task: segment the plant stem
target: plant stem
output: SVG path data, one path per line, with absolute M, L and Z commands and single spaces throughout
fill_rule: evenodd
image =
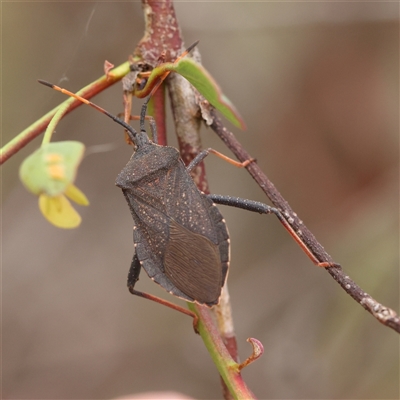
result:
M 231 356 L 222 339 L 219 331 L 216 326 L 210 310 L 206 307 L 193 304 L 189 304 L 189 308 L 199 316 L 199 320 L 198 329 L 203 341 L 211 356 L 220 374 L 233 397 L 236 399 L 246 400 L 255 399 L 254 395 L 247 386 L 240 375 L 239 365 Z

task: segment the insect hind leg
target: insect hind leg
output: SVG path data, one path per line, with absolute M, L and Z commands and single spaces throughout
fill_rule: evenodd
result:
M 138 258 L 135 251 L 133 256 L 130 268 L 128 275 L 127 284 L 129 290 L 133 289 L 136 283 L 139 279 L 140 272 L 141 270 L 141 266 Z
M 144 292 L 138 291 L 133 288 L 139 279 L 139 275 L 141 270 L 141 266 L 138 258 L 135 251 L 133 256 L 130 268 L 128 275 L 127 284 L 129 290 L 131 294 L 153 301 L 185 314 L 193 318 L 193 327 L 196 333 L 198 333 L 198 316 L 191 311 L 179 306 L 175 304 L 160 298 Z
M 340 267 L 339 264 L 331 262 L 323 262 L 319 261 L 312 251 L 307 246 L 283 215 L 277 208 L 269 206 L 263 203 L 236 197 L 216 195 L 211 194 L 207 196 L 215 203 L 234 207 L 262 214 L 275 214 L 278 219 L 292 237 L 299 245 L 312 262 L 319 267 L 327 268 L 332 267 Z

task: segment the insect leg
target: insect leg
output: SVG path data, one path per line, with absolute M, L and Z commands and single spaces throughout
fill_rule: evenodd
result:
M 138 280 L 139 280 L 139 276 L 141 271 L 141 266 L 135 251 L 133 256 L 130 268 L 128 275 L 127 284 L 128 288 L 133 288 Z
M 255 160 L 256 159 L 252 159 L 241 162 L 236 161 L 229 157 L 211 148 L 209 148 L 200 152 L 191 162 L 187 167 L 188 173 L 203 160 L 207 155 L 211 153 L 219 157 L 225 161 L 237 167 L 245 167 Z
M 189 310 L 179 306 L 160 298 L 147 293 L 141 292 L 134 289 L 134 287 L 139 278 L 141 267 L 139 260 L 135 252 L 132 260 L 130 269 L 128 274 L 128 278 L 127 285 L 129 290 L 131 294 L 153 301 L 183 313 L 193 318 L 193 327 L 196 333 L 198 333 L 198 327 L 197 329 L 198 321 L 198 317 L 196 314 Z
M 216 195 L 211 194 L 207 196 L 215 203 L 235 207 L 254 212 L 257 212 L 261 214 L 275 214 L 278 219 L 284 227 L 316 266 L 327 268 L 325 267 L 336 267 L 340 264 L 328 262 L 320 262 L 299 236 L 293 228 L 278 209 L 259 202 L 236 197 Z

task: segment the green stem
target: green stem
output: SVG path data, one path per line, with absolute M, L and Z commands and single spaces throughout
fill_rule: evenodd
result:
M 74 98 L 70 98 L 67 100 L 59 106 L 56 112 L 52 118 L 46 129 L 42 142 L 42 146 L 46 144 L 50 143 L 52 135 L 58 123 L 68 111 L 70 106 L 73 102 Z
M 83 103 L 75 99 L 68 99 L 60 104 L 27 128 L 0 149 L 0 165 L 2 164 L 31 141 L 42 133 L 44 129 L 48 126 L 51 120 L 60 108 L 67 107 L 66 111 L 64 111 L 61 117 L 70 112 Z M 107 77 L 104 75 L 95 81 L 91 83 L 79 91 L 78 94 L 88 99 L 92 98 L 94 96 L 123 78 L 130 71 L 129 62 L 125 62 L 112 70 Z M 43 140 L 49 140 L 49 137 Z M 51 137 L 51 133 L 47 134 L 52 138 Z
M 248 400 L 255 399 L 254 395 L 246 385 L 241 376 L 239 368 L 239 364 L 234 361 L 222 340 L 219 332 L 216 326 L 210 311 L 207 307 L 196 305 L 192 303 L 187 303 L 190 310 L 194 312 L 198 315 L 199 319 L 198 327 L 199 333 L 220 374 L 233 397 L 239 400 Z

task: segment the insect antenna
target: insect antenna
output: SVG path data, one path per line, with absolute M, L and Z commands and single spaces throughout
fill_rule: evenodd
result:
M 158 88 L 162 82 L 161 80 L 153 89 L 150 94 L 146 99 L 141 108 L 140 119 L 139 124 L 140 122 L 140 128 L 141 132 L 145 132 L 145 120 L 147 109 L 148 104 L 152 96 Z
M 83 103 L 88 105 L 104 114 L 110 118 L 117 123 L 124 127 L 129 133 L 130 139 L 134 142 L 136 142 L 136 138 L 138 134 L 136 130 L 128 124 L 119 118 L 110 113 L 101 107 L 82 97 L 74 93 L 46 81 L 39 79 L 38 82 L 42 84 L 60 92 L 76 99 Z M 146 99 L 145 105 L 147 106 L 149 99 Z M 146 107 L 144 109 L 144 114 L 146 111 Z M 144 127 L 144 120 L 143 125 Z

